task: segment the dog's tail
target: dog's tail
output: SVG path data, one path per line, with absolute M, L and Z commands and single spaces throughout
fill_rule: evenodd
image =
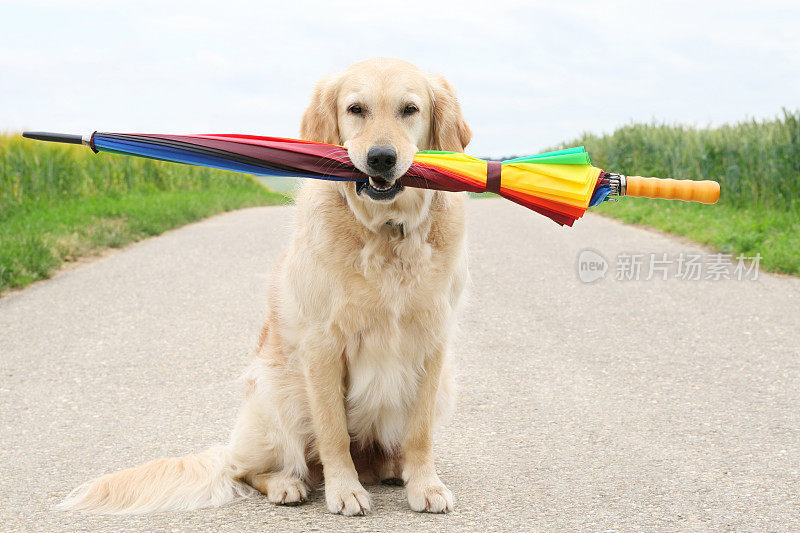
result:
M 187 510 L 222 505 L 251 495 L 256 491 L 241 481 L 230 450 L 224 447 L 217 447 L 195 455 L 157 460 L 132 468 L 103 476 L 77 487 L 56 507 L 63 510 L 81 510 L 105 514 L 123 514 L 146 513 L 170 510 Z

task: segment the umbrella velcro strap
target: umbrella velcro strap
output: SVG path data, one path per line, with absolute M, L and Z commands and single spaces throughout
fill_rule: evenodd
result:
M 500 161 L 487 161 L 487 168 L 486 191 L 498 194 L 501 194 L 501 175 L 502 165 Z

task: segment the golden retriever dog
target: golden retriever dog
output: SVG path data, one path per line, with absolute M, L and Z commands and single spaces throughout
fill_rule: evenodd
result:
M 295 233 L 290 248 L 273 270 L 268 299 L 269 311 L 255 354 L 245 374 L 246 396 L 229 443 L 195 455 L 159 460 L 98 478 L 76 489 L 60 507 L 108 513 L 150 512 L 220 505 L 260 491 L 274 504 L 299 504 L 322 479 L 329 512 L 357 516 L 370 511 L 370 497 L 362 484 L 384 481 L 405 485 L 409 506 L 416 511 L 442 513 L 453 509 L 453 496 L 437 475 L 432 450 L 433 427 L 453 406 L 449 351 L 456 310 L 468 277 L 464 233 L 464 198 L 462 194 L 402 187 L 398 180 L 407 171 L 418 149 L 462 151 L 472 137 L 450 84 L 440 76 L 424 73 L 405 61 L 374 58 L 320 81 L 302 120 L 301 136 L 307 140 L 345 145 L 354 164 L 371 178 L 366 183 L 308 180 L 297 197 Z

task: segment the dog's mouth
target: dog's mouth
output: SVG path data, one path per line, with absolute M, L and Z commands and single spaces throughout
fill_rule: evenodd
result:
M 359 195 L 363 192 L 371 199 L 377 201 L 391 201 L 405 188 L 400 184 L 399 180 L 395 180 L 391 183 L 379 177 L 370 177 L 368 181 L 358 182 L 356 185 L 356 191 Z

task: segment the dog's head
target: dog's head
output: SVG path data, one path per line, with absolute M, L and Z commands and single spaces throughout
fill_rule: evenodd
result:
M 388 221 L 413 227 L 426 215 L 433 192 L 425 189 L 404 189 L 398 179 L 408 171 L 417 150 L 463 151 L 471 137 L 471 132 L 464 119 L 453 89 L 443 77 L 424 73 L 409 63 L 400 60 L 379 58 L 356 63 L 344 72 L 327 77 L 318 84 L 301 123 L 301 135 L 303 139 L 345 146 L 354 165 L 370 177 L 368 182 L 340 184 L 351 208 L 361 222 L 374 229 Z

